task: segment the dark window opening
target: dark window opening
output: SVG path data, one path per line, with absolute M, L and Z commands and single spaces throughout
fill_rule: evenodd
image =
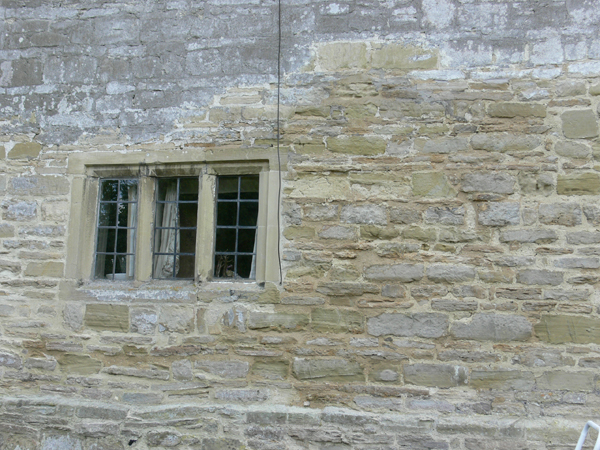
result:
M 195 274 L 195 257 L 199 187 L 198 178 L 164 178 L 158 180 L 155 221 L 153 264 L 153 278 L 168 279 L 193 279 Z
M 258 209 L 259 187 L 259 175 L 244 175 L 242 176 L 218 176 L 217 182 L 214 276 L 218 278 L 233 278 L 254 279 L 256 264 L 256 244 Z

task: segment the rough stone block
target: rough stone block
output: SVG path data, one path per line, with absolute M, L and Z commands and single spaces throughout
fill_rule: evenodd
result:
M 394 238 L 398 236 L 400 232 L 394 228 L 385 228 L 372 225 L 366 225 L 360 227 L 360 237 L 364 239 L 375 240 L 373 239 L 384 240 L 389 240 Z
M 427 277 L 430 281 L 435 282 L 454 283 L 458 283 L 472 280 L 476 277 L 476 272 L 474 268 L 462 265 L 436 264 L 428 267 L 426 271 Z
M 16 369 L 21 369 L 22 365 L 22 360 L 18 355 L 8 352 L 0 351 L 0 366 L 10 367 Z
M 580 206 L 576 203 L 563 203 L 559 204 L 540 204 L 539 209 L 539 219 L 541 223 L 554 225 L 573 226 L 580 225 L 582 222 L 582 211 Z
M 583 257 L 581 258 L 563 258 L 559 259 L 554 262 L 554 266 L 556 267 L 568 269 L 596 269 L 600 268 L 600 258 L 588 257 Z
M 574 343 L 581 344 L 600 344 L 600 319 L 582 316 L 558 315 L 543 315 L 540 321 L 534 328 L 536 336 L 542 341 L 554 344 Z
M 416 226 L 409 226 L 402 231 L 402 237 L 405 239 L 409 239 L 416 240 L 424 242 L 431 242 L 436 240 L 437 236 L 437 232 L 435 228 L 423 228 Z
M 452 197 L 456 196 L 456 192 L 449 182 L 445 174 L 440 172 L 416 172 L 412 174 L 412 191 L 414 196 L 419 197 Z
M 347 205 L 342 207 L 340 217 L 341 222 L 356 224 L 379 225 L 387 225 L 387 215 L 384 207 L 375 205 Z
M 531 337 L 532 331 L 532 325 L 526 318 L 519 316 L 495 314 L 488 314 L 480 313 L 473 316 L 470 322 L 466 323 L 458 322 L 454 322 L 450 330 L 450 334 L 456 338 L 461 339 L 467 339 L 481 341 L 522 341 L 527 340 Z
M 569 97 L 574 96 L 585 95 L 586 89 L 585 82 L 576 80 L 572 81 L 566 81 L 561 83 L 557 85 L 556 92 L 557 97 Z
M 220 377 L 229 379 L 244 378 L 248 375 L 249 369 L 249 363 L 245 361 L 234 361 L 230 360 L 226 361 L 207 361 L 201 360 L 195 362 L 195 368 Z
M 475 389 L 497 389 L 506 390 L 529 391 L 535 387 L 535 381 L 533 373 L 516 370 L 472 370 L 470 380 L 470 386 Z
M 328 71 L 332 71 L 354 69 L 364 69 L 367 64 L 367 49 L 365 44 L 360 42 L 354 43 L 329 43 L 318 46 L 317 51 L 317 64 L 320 69 Z
M 91 357 L 87 355 L 81 355 L 69 353 L 65 353 L 57 356 L 58 362 L 62 371 L 66 373 L 72 373 L 85 375 L 98 374 L 102 368 L 102 364 L 100 360 Z
M 283 380 L 287 378 L 289 369 L 289 364 L 285 361 L 268 360 L 264 361 L 256 361 L 252 366 L 251 370 L 252 374 L 260 377 L 272 380 Z
M 368 293 L 379 293 L 379 287 L 373 284 L 349 282 L 324 282 L 319 284 L 316 290 L 320 293 L 331 296 L 359 296 Z
M 506 118 L 523 117 L 537 117 L 541 118 L 546 117 L 546 109 L 544 105 L 532 103 L 504 103 L 500 102 L 490 104 L 488 108 L 488 114 L 492 117 Z
M 514 186 L 516 181 L 514 177 L 506 173 L 492 172 L 477 172 L 473 173 L 468 173 L 463 176 L 461 190 L 464 192 L 477 192 L 503 194 L 510 194 L 514 193 Z
M 387 143 L 384 139 L 376 137 L 350 136 L 345 137 L 331 138 L 327 139 L 327 147 L 330 152 L 357 155 L 362 155 L 369 156 L 380 155 L 384 153 L 386 149 Z
M 69 193 L 69 180 L 63 177 L 53 176 L 21 176 L 11 178 L 9 185 L 9 193 L 16 195 L 49 196 L 47 195 L 63 195 Z
M 193 307 L 177 306 L 173 305 L 166 307 L 162 307 L 159 315 L 158 326 L 160 332 L 166 332 L 189 333 L 193 332 L 195 315 Z
M 314 359 L 294 358 L 292 366 L 292 372 L 295 378 L 302 380 L 309 380 L 339 382 L 365 381 L 365 376 L 362 368 L 358 363 L 344 359 Z
M 464 367 L 451 365 L 439 364 L 413 364 L 404 366 L 404 382 L 407 384 L 443 388 L 448 388 L 466 385 L 468 381 L 468 369 Z
M 84 322 L 87 327 L 102 330 L 108 330 L 126 332 L 129 330 L 129 307 L 125 305 L 99 304 L 87 304 L 85 309 Z
M 36 142 L 24 142 L 15 144 L 8 154 L 8 159 L 30 159 L 37 158 L 41 151 L 42 145 Z
M 37 215 L 37 202 L 15 201 L 9 201 L 11 200 L 3 202 L 2 206 L 4 210 L 3 217 L 4 220 L 8 220 L 25 221 L 35 219 Z
M 358 236 L 357 230 L 355 227 L 337 226 L 325 226 L 318 234 L 319 237 L 323 239 L 350 240 L 356 240 Z
M 505 133 L 481 133 L 473 135 L 471 139 L 471 146 L 476 150 L 481 150 L 491 152 L 509 153 L 517 151 L 529 151 L 539 147 L 542 143 L 541 139 L 537 136 L 525 135 L 517 135 Z
M 585 205 L 583 208 L 583 212 L 588 222 L 589 223 L 597 227 L 600 226 L 600 205 Z
M 424 216 L 425 222 L 446 225 L 460 225 L 464 224 L 465 218 L 465 208 L 461 206 L 462 207 L 431 207 L 426 210 Z
M 60 262 L 50 261 L 46 261 L 44 262 L 32 262 L 28 264 L 25 270 L 25 275 L 35 277 L 43 277 L 58 278 L 63 276 L 64 270 L 64 263 Z
M 305 217 L 312 221 L 321 221 L 334 220 L 337 218 L 339 207 L 336 205 L 329 205 L 325 204 L 323 205 L 314 205 L 305 207 Z
M 467 151 L 469 150 L 469 144 L 467 139 L 459 137 L 455 138 L 443 138 L 432 140 L 427 140 L 416 144 L 421 148 L 421 152 L 426 153 L 435 153 L 446 154 Z
M 158 315 L 154 309 L 142 308 L 135 308 L 131 310 L 131 331 L 146 335 L 154 334 L 158 320 Z
M 283 234 L 286 238 L 290 240 L 299 239 L 311 238 L 315 236 L 315 229 L 311 227 L 303 226 L 292 226 L 284 228 Z
M 580 174 L 558 175 L 557 180 L 557 193 L 560 195 L 596 195 L 600 193 L 600 175 L 593 173 L 582 173 Z
M 578 139 L 584 139 L 593 138 L 598 136 L 598 125 L 596 116 L 590 108 L 586 110 L 577 110 L 565 111 L 561 116 L 563 133 L 567 138 Z
M 371 54 L 371 64 L 374 69 L 394 69 L 405 70 L 428 69 L 436 68 L 438 60 L 438 55 L 434 51 L 416 47 L 407 46 L 396 44 L 385 44 L 380 47 L 375 47 Z
M 437 338 L 445 335 L 448 328 L 448 317 L 440 313 L 419 313 L 408 315 L 397 313 L 385 313 L 378 316 L 374 317 L 368 319 L 367 324 L 368 334 L 375 336 L 392 335 L 406 337 L 412 337 Z
M 595 244 L 600 243 L 600 232 L 595 232 L 581 231 L 579 232 L 567 233 L 567 243 L 575 245 L 584 245 Z
M 537 229 L 531 230 L 513 230 L 503 231 L 500 236 L 500 242 L 534 243 L 540 244 L 553 242 L 557 240 L 558 238 L 555 231 L 551 230 Z
M 311 317 L 311 328 L 316 331 L 338 333 L 344 332 L 359 333 L 363 331 L 363 316 L 358 312 L 350 310 L 334 309 L 316 308 L 312 310 Z
M 0 79 L 0 86 L 9 87 L 34 86 L 43 84 L 43 67 L 41 59 L 25 58 L 22 58 L 7 62 L 1 66 L 3 75 Z M 4 68 L 6 63 L 9 67 Z
M 554 150 L 558 155 L 570 158 L 577 159 L 583 159 L 588 158 L 591 154 L 591 150 L 589 146 L 581 143 L 569 141 L 560 141 L 555 144 Z
M 309 322 L 309 317 L 304 314 L 280 313 L 249 312 L 247 323 L 249 329 L 272 329 L 295 330 L 300 330 L 305 329 Z
M 594 373 L 584 372 L 548 371 L 536 379 L 538 389 L 557 391 L 580 391 L 590 392 L 594 390 L 595 386 L 595 377 Z
M 408 208 L 403 207 L 399 208 L 394 208 L 390 209 L 390 220 L 392 223 L 405 224 L 410 224 L 417 223 L 421 221 L 421 213 L 413 208 Z
M 394 265 L 378 265 L 366 267 L 364 273 L 366 279 L 374 281 L 396 281 L 406 283 L 417 281 L 423 278 L 424 274 L 424 266 L 421 264 L 396 264 Z
M 0 238 L 7 238 L 14 237 L 14 226 L 9 224 L 3 223 L 1 224 L 0 225 Z
M 495 203 L 485 203 L 480 206 L 478 216 L 478 223 L 485 226 L 497 226 L 520 225 L 520 204 L 511 202 L 502 202 L 498 203 L 494 202 Z
M 530 270 L 524 270 L 517 273 L 517 282 L 524 284 L 531 285 L 558 285 L 562 283 L 564 275 L 562 272 L 555 272 L 544 270 L 528 269 Z

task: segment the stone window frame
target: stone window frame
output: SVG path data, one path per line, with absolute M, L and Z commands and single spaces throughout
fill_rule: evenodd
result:
M 192 283 L 249 283 L 280 282 L 278 250 L 279 242 L 279 166 L 288 162 L 284 155 L 278 155 L 275 149 L 227 149 L 212 148 L 208 149 L 140 151 L 128 153 L 107 152 L 79 153 L 73 154 L 68 158 L 67 172 L 71 177 L 71 201 L 65 277 L 87 283 L 113 284 L 117 281 L 94 279 L 94 259 L 97 228 L 98 200 L 100 180 L 107 178 L 138 178 L 138 206 L 137 239 L 133 280 L 118 282 L 138 285 L 145 282 Z M 156 178 L 199 176 L 199 201 L 196 244 L 195 280 L 158 280 L 152 278 L 152 247 L 153 243 Z M 213 278 L 216 207 L 215 189 L 217 177 L 223 175 L 240 175 L 259 174 L 259 206 L 257 242 L 256 278 L 252 280 Z M 116 158 L 120 160 L 118 164 L 112 163 Z

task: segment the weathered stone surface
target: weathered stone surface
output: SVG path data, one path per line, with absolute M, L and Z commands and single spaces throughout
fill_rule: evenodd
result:
M 441 139 L 429 140 L 422 142 L 422 153 L 440 153 L 444 154 L 457 152 L 468 151 L 469 149 L 469 144 L 467 138 L 443 138 Z
M 327 43 L 319 47 L 318 52 L 318 63 L 320 68 L 331 71 L 340 70 L 356 69 L 365 68 L 367 64 L 367 49 L 365 43 Z
M 390 335 L 408 337 L 414 337 L 435 338 L 440 337 L 446 334 L 448 327 L 448 316 L 438 313 L 417 313 L 413 314 L 385 313 L 375 317 L 369 318 L 367 322 L 367 329 L 369 334 L 375 336 Z
M 600 232 L 595 232 L 582 231 L 578 232 L 567 233 L 567 243 L 576 245 L 595 244 L 600 243 Z
M 586 257 L 584 258 L 562 258 L 554 262 L 555 267 L 570 269 L 575 269 L 579 268 L 584 269 L 595 269 L 600 268 L 600 258 Z
M 8 154 L 8 159 L 28 159 L 37 158 L 41 151 L 42 145 L 36 142 L 24 142 L 15 144 Z
M 84 322 L 87 327 L 100 330 L 109 330 L 125 332 L 129 330 L 129 308 L 125 305 L 101 304 L 87 304 L 85 309 Z
M 517 277 L 517 282 L 524 284 L 531 285 L 558 285 L 562 283 L 564 276 L 562 272 L 556 272 L 544 270 L 529 269 L 518 272 Z
M 11 201 L 5 201 L 2 205 L 4 210 L 3 217 L 4 220 L 8 220 L 25 221 L 35 219 L 37 212 L 37 203 L 33 202 L 17 201 L 19 202 Z
M 194 320 L 195 318 L 194 309 L 190 307 L 180 306 L 170 306 L 161 308 L 158 320 L 158 328 L 160 332 L 166 332 L 189 333 L 194 330 Z
M 468 381 L 468 371 L 465 367 L 450 365 L 415 364 L 404 366 L 404 379 L 405 383 L 432 387 L 447 388 L 466 385 Z
M 582 138 L 584 139 L 598 137 L 598 125 L 596 116 L 592 110 L 588 109 L 589 110 L 566 111 L 561 115 L 562 125 L 562 130 L 565 136 L 566 137 L 575 139 Z
M 181 442 L 181 433 L 174 431 L 150 431 L 146 437 L 147 441 L 149 447 L 174 447 L 178 446 Z
M 535 229 L 533 230 L 511 230 L 503 231 L 500 236 L 500 241 L 503 242 L 536 243 L 541 244 L 555 241 L 559 238 L 554 230 Z
M 386 228 L 380 227 L 373 225 L 366 225 L 360 227 L 360 237 L 366 239 L 374 239 L 389 240 L 397 237 L 400 233 L 397 229 L 393 228 Z
M 286 238 L 291 240 L 298 239 L 302 239 L 311 238 L 315 236 L 315 229 L 311 227 L 303 226 L 292 226 L 284 228 L 283 234 Z
M 287 378 L 289 370 L 289 364 L 285 361 L 276 361 L 270 360 L 268 361 L 256 361 L 252 366 L 251 370 L 252 374 L 260 377 L 272 380 L 282 380 Z
M 595 386 L 595 373 L 587 372 L 548 371 L 536 379 L 538 389 L 543 389 L 561 391 L 585 391 L 590 392 L 594 390 Z
M 358 363 L 344 359 L 316 359 L 294 358 L 292 365 L 292 375 L 299 380 L 310 380 L 340 382 L 365 381 L 365 376 L 362 368 Z
M 583 212 L 588 222 L 589 223 L 597 227 L 600 226 L 600 206 L 596 205 L 583 205 Z
M 546 109 L 544 105 L 531 103 L 492 103 L 488 108 L 488 114 L 492 117 L 510 118 L 519 117 L 537 117 L 541 118 L 546 117 Z
M 465 220 L 465 207 L 430 207 L 425 211 L 424 218 L 425 222 L 430 223 L 434 223 L 444 225 L 462 225 Z
M 582 210 L 578 203 L 565 203 L 563 204 L 540 204 L 539 209 L 539 219 L 541 223 L 556 225 L 573 226 L 580 225 L 582 221 Z
M 534 388 L 535 384 L 535 380 L 532 373 L 515 370 L 472 370 L 470 378 L 470 384 L 473 388 L 480 389 L 507 389 L 521 391 L 528 391 Z
M 341 153 L 355 155 L 363 155 L 368 156 L 379 155 L 384 153 L 387 145 L 386 141 L 380 138 L 372 137 L 353 136 L 351 137 L 329 138 L 327 141 L 327 147 L 330 152 L 337 153 Z
M 433 51 L 415 47 L 396 44 L 384 44 L 375 48 L 372 54 L 372 59 L 371 64 L 374 69 L 401 69 L 406 70 L 411 69 L 428 69 L 435 68 L 437 63 L 437 54 Z
M 341 282 L 325 282 L 319 284 L 316 290 L 322 294 L 334 296 L 344 296 L 348 295 L 353 296 L 358 296 L 367 293 L 378 293 L 379 289 L 376 285 L 363 283 Z
M 436 264 L 428 266 L 426 272 L 428 280 L 433 282 L 456 283 L 472 280 L 476 277 L 476 272 L 474 268 L 468 266 Z
M 62 177 L 50 176 L 22 176 L 20 177 L 15 177 L 10 179 L 9 189 L 9 193 L 16 195 L 29 195 L 36 196 L 59 195 L 69 194 L 69 184 L 68 180 Z
M 502 202 L 500 203 L 487 203 L 482 205 L 479 210 L 478 217 L 478 223 L 485 226 L 495 226 L 520 225 L 520 203 Z
M 102 362 L 87 355 L 81 355 L 65 353 L 57 357 L 61 370 L 66 373 L 73 373 L 85 375 L 95 374 L 99 373 L 102 366 Z
M 25 275 L 35 277 L 48 277 L 55 278 L 62 277 L 64 272 L 64 263 L 60 262 L 50 261 L 44 262 L 32 262 L 28 264 L 25 270 Z
M 22 366 L 22 361 L 20 357 L 15 354 L 10 353 L 2 351 L 0 354 L 0 366 L 11 367 L 9 368 L 20 369 Z
M 337 205 L 328 205 L 325 204 L 321 205 L 314 205 L 305 208 L 305 215 L 307 219 L 314 221 L 320 221 L 333 220 L 337 217 L 339 209 Z
M 280 329 L 289 330 L 304 329 L 309 322 L 309 318 L 306 314 L 274 313 L 250 312 L 248 316 L 247 324 L 250 329 Z
M 561 315 L 543 315 L 539 323 L 535 325 L 535 335 L 542 341 L 554 344 L 573 343 L 582 344 L 591 343 L 600 344 L 600 320 L 592 317 Z
M 325 226 L 318 234 L 318 236 L 323 239 L 328 239 L 345 240 L 347 239 L 354 240 L 358 237 L 357 229 L 353 227 L 339 226 Z
M 563 175 L 558 175 L 557 182 L 557 193 L 560 195 L 594 195 L 600 193 L 600 175 L 593 173 L 575 173 L 577 174 Z
M 361 314 L 355 311 L 339 309 L 314 308 L 311 314 L 311 328 L 316 331 L 338 333 L 344 332 L 359 333 L 363 331 L 363 318 Z
M 438 172 L 417 172 L 412 174 L 412 181 L 413 195 L 420 197 L 454 197 L 457 193 L 449 183 L 445 174 Z
M 491 173 L 476 172 L 465 174 L 462 179 L 462 185 L 461 190 L 464 192 L 480 192 L 502 194 L 511 194 L 514 192 L 515 178 L 509 174 L 493 172 Z
M 555 149 L 556 154 L 566 157 L 577 159 L 587 158 L 591 155 L 591 151 L 590 147 L 584 144 L 576 142 L 568 141 L 560 141 L 555 144 L 554 150 Z
M 228 361 L 196 361 L 194 367 L 205 372 L 224 378 L 232 379 L 237 378 L 244 378 L 248 375 L 249 369 L 249 363 L 245 361 L 236 361 L 230 360 Z
M 482 133 L 476 134 L 471 138 L 471 145 L 476 150 L 482 150 L 490 152 L 498 152 L 502 153 L 507 152 L 522 151 L 533 150 L 542 144 L 541 139 L 536 136 L 526 135 L 524 136 L 505 133 Z
M 416 223 L 421 221 L 421 215 L 419 211 L 415 211 L 414 209 L 401 207 L 402 208 L 394 208 L 390 209 L 390 220 L 392 223 L 407 224 L 411 224 Z
M 341 222 L 347 223 L 377 225 L 387 225 L 387 216 L 386 211 L 383 207 L 374 205 L 364 205 L 356 206 L 348 205 L 342 207 L 340 216 Z
M 156 328 L 158 320 L 158 315 L 154 309 L 142 308 L 133 308 L 130 315 L 131 317 L 131 331 L 146 335 L 153 334 Z
M 372 281 L 395 281 L 407 283 L 420 280 L 424 275 L 424 266 L 421 264 L 397 264 L 393 265 L 379 265 L 366 267 L 364 273 L 365 278 Z
M 456 338 L 483 341 L 523 341 L 529 339 L 532 334 L 532 324 L 525 318 L 520 316 L 495 314 L 486 314 L 480 313 L 474 315 L 470 322 L 464 323 L 458 322 L 454 322 L 450 329 L 450 334 Z

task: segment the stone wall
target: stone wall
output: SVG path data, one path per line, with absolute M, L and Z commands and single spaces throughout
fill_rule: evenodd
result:
M 74 155 L 109 152 L 115 155 L 160 151 L 177 153 L 239 149 L 245 155 L 276 146 L 276 5 L 273 1 L 207 2 L 3 2 L 0 101 L 3 153 L 0 187 L 4 196 L 0 226 L 0 449 L 246 448 L 259 449 L 572 449 L 586 420 L 598 419 L 600 348 L 599 296 L 600 238 L 598 107 L 600 100 L 600 46 L 597 9 L 592 1 L 489 2 L 413 1 L 325 3 L 308 1 L 282 2 L 284 73 L 281 90 L 281 149 L 289 163 L 283 168 L 281 249 L 284 278 L 281 284 L 116 282 L 68 279 L 64 277 L 74 182 L 67 168 Z

